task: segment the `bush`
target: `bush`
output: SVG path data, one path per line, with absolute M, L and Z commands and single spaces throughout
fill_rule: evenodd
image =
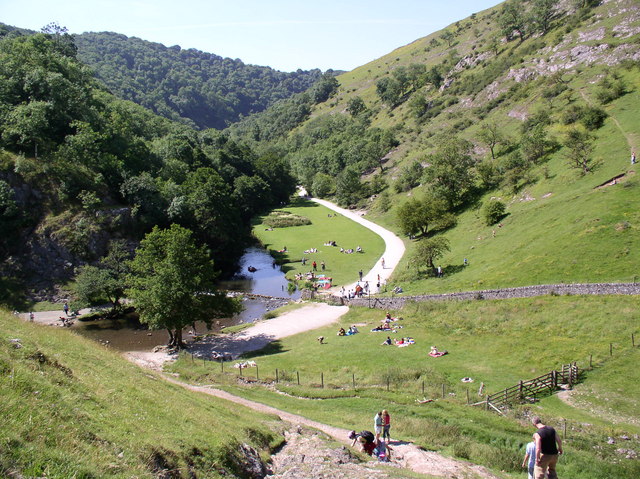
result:
M 485 220 L 486 224 L 490 226 L 496 223 L 505 216 L 506 206 L 502 201 L 496 200 L 491 200 L 485 204 L 483 213 Z
M 308 218 L 297 215 L 295 215 L 285 211 L 276 210 L 269 214 L 264 220 L 264 224 L 272 228 L 282 228 L 294 226 L 300 226 L 312 224 Z

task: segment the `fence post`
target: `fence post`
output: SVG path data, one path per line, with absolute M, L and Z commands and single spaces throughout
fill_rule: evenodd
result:
M 487 395 L 486 398 L 486 407 L 485 405 L 487 412 L 489 409 L 489 395 Z
M 259 380 L 259 369 L 257 363 L 256 366 L 256 380 Z
M 276 385 L 279 382 L 278 371 L 277 367 L 275 371 L 276 379 Z
M 612 356 L 613 350 L 613 346 L 611 342 L 610 344 L 610 356 Z
M 296 371 L 297 377 L 297 384 L 299 387 L 300 383 L 300 378 L 299 371 Z
M 593 357 L 592 353 L 590 356 L 589 363 L 589 368 L 592 369 L 592 355 Z
M 519 399 L 522 400 L 523 398 L 523 382 L 521 379 L 519 382 Z
M 324 388 L 324 374 L 325 373 L 321 372 L 321 387 Z
M 425 383 L 423 379 L 422 384 L 422 394 L 424 397 L 425 391 Z
M 224 359 L 221 359 L 220 363 L 221 365 L 221 373 L 224 373 Z
M 194 361 L 194 356 L 192 352 L 191 354 L 192 364 Z
M 567 420 L 565 419 L 564 418 L 563 431 L 563 439 L 566 439 L 567 424 Z
M 635 342 L 634 333 L 631 333 L 632 347 L 635 347 Z
M 468 386 L 466 389 L 466 393 L 467 405 L 470 403 L 469 390 Z
M 352 373 L 352 381 L 353 389 L 357 388 L 356 387 L 355 379 L 355 375 L 356 374 Z
M 443 382 L 442 387 L 442 397 L 444 400 L 445 396 L 445 385 Z
M 242 377 L 242 367 L 243 369 L 242 363 L 239 363 L 239 377 Z
M 551 391 L 554 391 L 556 388 L 557 390 L 557 371 L 553 370 L 551 373 L 552 384 Z

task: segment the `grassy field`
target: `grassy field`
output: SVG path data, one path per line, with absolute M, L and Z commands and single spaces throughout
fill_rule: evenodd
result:
M 340 215 L 325 207 L 303 199 L 297 199 L 294 204 L 282 210 L 310 219 L 311 225 L 278 228 L 268 231 L 261 218 L 257 220 L 254 226 L 254 234 L 269 251 L 283 266 L 283 270 L 287 272 L 287 278 L 293 279 L 296 273 L 306 273 L 312 269 L 312 263 L 315 259 L 318 266 L 318 272 L 322 273 L 320 265 L 323 260 L 326 265 L 325 274 L 333 278 L 333 285 L 342 285 L 357 281 L 359 270 L 368 271 L 384 253 L 384 241 L 377 235 L 368 229 Z M 340 248 L 355 250 L 359 246 L 363 249 L 363 253 L 344 254 L 340 252 Z M 304 251 L 315 247 L 319 252 L 305 255 Z M 337 247 L 323 245 L 330 241 L 336 241 Z M 307 260 L 306 265 L 302 265 L 301 260 L 304 256 Z M 280 252 L 286 245 L 287 253 Z
M 174 370 L 194 380 L 220 383 L 234 392 L 324 422 L 347 428 L 364 428 L 371 424 L 374 412 L 383 408 L 389 409 L 394 421 L 392 436 L 414 441 L 423 446 L 517 475 L 523 447 L 533 432 L 526 419 L 529 414 L 539 414 L 561 431 L 567 423 L 567 453 L 561 462 L 562 478 L 636 478 L 640 472 L 640 465 L 615 452 L 618 447 L 639 448 L 640 442 L 634 439 L 622 446 L 607 445 L 607 438 L 640 433 L 636 410 L 640 409 L 640 373 L 636 367 L 640 349 L 631 347 L 631 333 L 639 334 L 636 316 L 640 300 L 633 297 L 595 297 L 549 296 L 522 300 L 433 303 L 410 306 L 401 311 L 403 328 L 391 337 L 413 337 L 417 344 L 403 348 L 379 345 L 388 334 L 368 332 L 385 316 L 380 310 L 354 309 L 336 325 L 277 341 L 263 352 L 251 356 L 259 368 L 243 372 L 248 378 L 257 375 L 277 388 L 239 386 L 235 379 L 237 372 L 221 375 L 219 369 L 181 361 L 174 366 Z M 586 371 L 572 398 L 580 408 L 570 407 L 553 396 L 512 411 L 505 417 L 466 405 L 468 391 L 472 402 L 481 400 L 476 393 L 481 382 L 489 393 L 548 372 L 564 363 L 576 361 L 581 368 L 588 368 L 590 357 L 594 368 Z M 337 328 L 358 323 L 361 333 L 350 337 L 336 337 Z M 431 344 L 450 352 L 442 358 L 430 358 L 427 353 Z M 327 338 L 327 344 L 320 345 L 315 339 L 320 333 Z M 435 400 L 427 405 L 415 402 L 425 397 Z M 463 377 L 474 378 L 471 384 L 460 382 Z M 610 342 L 613 346 L 613 356 L 608 355 Z M 277 370 L 279 383 L 274 385 Z
M 0 315 L 0 413 L 3 418 L 0 427 L 0 477 L 10 477 L 12 472 L 19 471 L 22 477 L 45 477 L 52 479 L 111 477 L 116 478 L 154 478 L 161 469 L 173 470 L 173 477 L 188 477 L 191 473 L 203 478 L 218 478 L 230 474 L 241 478 L 244 458 L 239 444 L 251 444 L 266 458 L 273 447 L 280 444 L 282 437 L 274 431 L 281 427 L 277 420 L 240 407 L 229 408 L 226 402 L 187 391 L 180 387 L 172 385 L 128 362 L 119 355 L 65 330 L 22 322 L 4 311 Z M 19 340 L 20 348 L 15 347 L 14 338 Z

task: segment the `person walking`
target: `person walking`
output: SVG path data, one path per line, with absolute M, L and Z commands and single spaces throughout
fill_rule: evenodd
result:
M 380 435 L 382 434 L 383 428 L 383 423 L 382 410 L 375 415 L 374 420 L 374 424 L 375 438 L 376 444 L 378 444 L 380 440 Z
M 635 165 L 636 161 L 636 155 L 634 150 L 631 155 L 631 165 Z
M 556 465 L 559 457 L 563 452 L 561 440 L 553 427 L 543 424 L 540 417 L 534 416 L 531 423 L 537 428 L 537 432 L 533 436 L 535 440 L 535 452 L 536 458 L 534 472 L 534 479 L 557 479 Z
M 382 257 L 381 262 L 382 269 L 385 269 L 385 259 L 383 258 Z
M 525 455 L 523 460 L 522 467 L 527 469 L 528 475 L 528 479 L 534 479 L 534 472 L 536 457 L 535 438 L 535 434 L 532 436 L 533 440 L 526 445 Z
M 68 316 L 69 312 L 69 306 L 67 301 L 65 301 L 63 306 L 63 310 L 66 316 Z
M 382 437 L 388 442 L 391 440 L 390 437 L 390 416 L 387 410 L 383 410 L 382 412 L 383 422 L 383 433 Z
M 313 271 L 317 271 L 317 264 L 315 260 L 314 260 L 312 264 L 313 270 Z

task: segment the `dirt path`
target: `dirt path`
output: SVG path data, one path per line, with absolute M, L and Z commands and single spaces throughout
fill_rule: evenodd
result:
M 331 202 L 315 198 L 310 198 L 310 200 L 322 205 L 356 222 L 369 229 L 380 236 L 385 241 L 385 251 L 370 271 L 363 275 L 363 281 L 368 281 L 370 285 L 375 285 L 379 274 L 382 283 L 387 281 L 399 263 L 405 252 L 405 246 L 403 240 L 390 231 L 362 217 L 362 215 L 339 207 Z M 357 282 L 348 285 L 344 285 L 345 290 L 355 289 Z M 331 290 L 336 293 L 341 289 L 336 287 Z
M 482 466 L 478 466 L 470 463 L 448 458 L 434 452 L 425 451 L 410 443 L 396 440 L 390 443 L 393 450 L 393 461 L 406 468 L 410 469 L 415 472 L 448 478 L 476 478 L 499 479 Z M 260 412 L 277 416 L 282 420 L 295 425 L 301 425 L 319 430 L 343 444 L 350 446 L 351 442 L 348 438 L 349 430 L 335 427 L 314 421 L 301 416 L 284 411 L 253 401 L 249 400 L 209 386 L 196 386 L 184 383 L 168 375 L 162 375 L 167 381 L 190 390 L 224 399 Z
M 322 327 L 332 323 L 336 321 L 350 309 L 346 306 L 333 306 L 323 303 L 309 303 L 301 308 L 295 309 L 273 319 L 264 320 L 236 334 L 224 334 L 208 336 L 197 342 L 189 345 L 188 350 L 198 357 L 204 357 L 211 358 L 213 352 L 229 354 L 235 359 L 243 353 L 262 349 L 270 343 L 279 339 Z M 165 351 L 150 352 L 142 351 L 124 353 L 126 357 L 141 366 L 161 371 L 165 362 L 175 359 L 175 355 Z

